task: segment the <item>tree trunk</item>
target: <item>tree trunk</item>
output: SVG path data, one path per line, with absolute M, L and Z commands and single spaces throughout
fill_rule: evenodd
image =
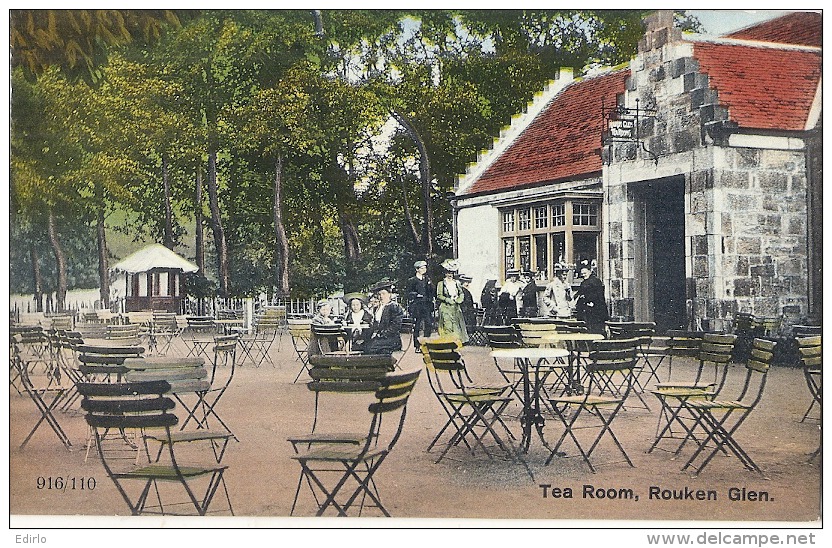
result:
M 66 256 L 59 241 L 55 223 L 54 212 L 50 206 L 48 213 L 48 234 L 50 242 L 56 261 L 57 281 L 55 311 L 60 312 L 65 311 L 65 306 L 67 287 Z
M 230 283 L 230 279 L 228 260 L 228 249 L 221 217 L 221 211 L 219 206 L 217 177 L 216 158 L 217 154 L 215 146 L 209 144 L 208 163 L 208 188 L 212 227 L 217 255 L 218 264 L 219 292 L 221 297 L 225 298 L 229 297 Z
M 339 210 L 339 222 L 342 234 L 344 245 L 345 267 L 345 277 L 343 286 L 346 294 L 360 289 L 356 266 L 361 254 L 361 247 L 357 231 L 349 215 Z
M 205 254 L 203 224 L 204 222 L 202 205 L 203 199 L 202 194 L 203 192 L 202 169 L 201 165 L 197 171 L 196 178 L 195 201 L 195 243 L 196 263 L 199 269 L 199 273 L 204 276 L 205 274 Z
M 278 155 L 275 164 L 274 197 L 273 206 L 273 213 L 275 237 L 275 280 L 276 296 L 279 298 L 285 298 L 289 296 L 289 244 L 284 224 L 282 211 L 283 191 L 282 171 L 283 161 L 282 155 Z
M 403 115 L 392 109 L 391 114 L 414 142 L 420 154 L 419 168 L 422 193 L 423 222 L 422 233 L 422 251 L 425 257 L 433 257 L 433 215 L 431 201 L 431 186 L 430 165 L 426 147 L 419 133 Z
M 162 174 L 164 197 L 163 195 L 164 205 L 164 226 L 163 245 L 173 251 L 175 244 L 173 230 L 173 218 L 171 202 L 168 161 L 167 154 L 163 152 L 162 159 Z
M 39 262 L 39 256 L 34 245 L 30 243 L 29 252 L 32 265 L 32 269 L 34 288 L 34 297 L 36 308 L 35 312 L 43 312 L 43 282 Z
M 402 176 L 401 181 L 402 198 L 404 206 L 405 218 L 414 242 L 417 246 L 421 247 L 421 237 L 418 229 L 416 226 L 410 207 L 407 195 L 406 180 L 406 176 Z M 403 168 L 403 174 L 405 173 L 404 166 Z
M 97 215 L 97 237 L 99 276 L 99 290 L 102 308 L 109 309 L 110 291 L 109 261 L 105 227 L 105 219 L 103 205 L 99 209 Z

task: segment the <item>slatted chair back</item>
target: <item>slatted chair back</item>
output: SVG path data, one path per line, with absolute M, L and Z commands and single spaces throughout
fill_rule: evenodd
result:
M 144 354 L 145 348 L 138 346 L 97 346 L 83 344 L 77 347 L 79 364 L 79 369 L 87 381 L 103 379 L 118 380 L 128 371 L 124 365 L 125 359 L 139 357 Z
M 649 346 L 651 343 L 656 331 L 656 324 L 653 322 L 613 322 L 607 321 L 606 326 L 611 339 L 617 339 L 634 338 L 638 340 L 640 346 Z
M 754 316 L 752 320 L 752 331 L 756 337 L 771 337 L 777 334 L 782 324 L 782 317 L 760 317 Z
M 522 347 L 523 343 L 520 337 L 520 334 L 515 325 L 507 325 L 503 326 L 483 326 L 483 330 L 486 336 L 486 340 L 489 347 L 493 350 L 497 349 L 514 348 Z
M 205 515 L 216 492 L 225 492 L 228 508 L 233 513 L 223 475 L 228 466 L 217 464 L 186 464 L 177 459 L 171 431 L 180 421 L 175 413 L 176 403 L 170 396 L 172 386 L 165 380 L 154 380 L 123 383 L 82 383 L 77 387 L 83 398 L 81 406 L 86 411 L 85 420 L 93 431 L 99 449 L 107 432 L 116 431 L 139 438 L 146 432 L 153 430 L 155 439 L 164 440 L 162 447 L 167 447 L 167 458 L 147 464 L 137 463 L 135 459 L 114 458 L 112 451 L 97 450 L 105 470 L 134 515 L 146 513 L 178 514 L 170 510 L 181 508 L 181 500 L 165 506 L 168 493 L 159 489 L 158 482 L 179 483 L 197 515 Z M 128 487 L 130 483 L 144 487 L 141 491 Z M 151 489 L 155 490 L 155 496 L 148 496 Z
M 140 341 L 141 326 L 137 324 L 125 324 L 121 325 L 107 325 L 106 330 L 106 339 L 114 343 L 128 345 L 138 345 Z
M 448 339 L 439 338 L 421 341 L 423 360 L 429 373 L 428 380 L 437 396 L 456 391 L 465 390 L 469 380 L 464 362 L 460 352 L 462 346 L 461 342 L 455 339 Z
M 704 333 L 701 340 L 698 358 L 699 358 L 699 365 L 695 381 L 698 383 L 704 381 L 708 364 L 713 364 L 714 368 L 714 385 L 719 393 L 727 378 L 728 364 L 734 360 L 735 349 L 735 345 L 738 339 L 737 335 L 731 334 Z
M 668 376 L 672 376 L 672 366 L 674 358 L 691 357 L 698 358 L 703 332 L 680 330 L 668 330 L 666 334 L 667 336 L 667 343 L 666 351 L 668 359 Z
M 634 338 L 626 339 L 608 339 L 588 342 L 588 348 L 587 361 L 584 366 L 585 370 L 585 377 L 589 380 L 585 394 L 611 394 L 624 398 L 628 396 L 632 389 L 634 382 L 633 372 L 638 358 L 638 350 L 639 340 Z
M 60 315 L 49 318 L 49 329 L 52 331 L 65 331 L 72 330 L 74 322 L 72 316 L 68 315 Z
M 155 330 L 174 333 L 178 333 L 178 323 L 176 314 L 171 312 L 161 312 L 157 311 L 153 313 L 153 324 Z
M 822 326 L 810 325 L 806 325 L 796 324 L 792 326 L 792 337 L 796 339 L 809 337 L 820 336 L 822 335 Z
M 382 355 L 312 355 L 309 359 L 309 375 L 312 380 L 307 383 L 307 388 L 314 393 L 315 398 L 314 403 L 313 422 L 310 432 L 315 433 L 317 428 L 320 412 L 321 396 L 325 394 L 338 395 L 367 394 L 374 393 L 387 373 L 393 370 L 396 361 L 392 356 Z
M 821 403 L 822 386 L 821 382 L 822 378 L 822 335 L 798 338 L 797 342 L 801 357 L 801 361 L 808 388 L 813 398 L 817 403 Z
M 519 318 L 514 320 L 514 324 L 519 332 L 522 345 L 526 347 L 534 347 L 547 346 L 548 344 L 545 340 L 546 335 L 559 332 L 559 325 L 553 321 L 548 319 L 532 321 L 536 319 Z
M 389 452 L 397 442 L 402 432 L 406 414 L 406 407 L 410 396 L 421 373 L 421 368 L 412 371 L 387 373 L 380 381 L 380 385 L 375 392 L 376 401 L 369 405 L 368 410 L 374 416 L 373 423 L 370 428 L 371 436 L 368 437 L 368 444 L 377 444 L 381 437 L 379 432 L 382 422 L 382 416 L 391 412 L 400 411 L 400 417 L 392 436 L 386 444 L 385 450 Z
M 210 387 L 209 375 L 204 362 L 201 358 L 189 358 L 155 357 L 153 358 L 132 358 L 125 360 L 124 366 L 127 371 L 124 378 L 129 382 L 164 381 L 170 384 L 170 393 L 174 394 L 207 391 Z
M 310 328 L 319 352 L 323 354 L 334 353 L 343 351 L 345 347 L 346 336 L 342 327 L 340 324 L 324 325 L 315 324 L 313 323 Z
M 190 333 L 202 333 L 200 334 L 208 333 L 212 334 L 216 332 L 216 327 L 213 316 L 186 316 L 187 326 L 187 331 Z

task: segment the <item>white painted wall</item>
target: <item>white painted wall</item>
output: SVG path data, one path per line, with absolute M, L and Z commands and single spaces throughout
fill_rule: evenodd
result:
M 460 209 L 458 213 L 458 243 L 460 272 L 468 275 L 473 278 L 470 289 L 475 301 L 479 302 L 482 289 L 488 279 L 497 279 L 499 284 L 503 282 L 499 278 L 500 243 L 499 234 L 499 210 L 491 205 L 486 204 L 478 206 Z

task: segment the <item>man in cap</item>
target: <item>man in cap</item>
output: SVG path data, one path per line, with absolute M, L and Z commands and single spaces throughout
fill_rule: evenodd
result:
M 373 321 L 370 339 L 364 344 L 364 354 L 382 354 L 389 355 L 402 348 L 401 333 L 401 328 L 404 311 L 402 307 L 392 301 L 393 281 L 383 280 L 371 288 L 371 293 L 378 295 L 379 303 L 373 313 Z
M 413 345 L 417 353 L 421 351 L 418 333 L 423 332 L 425 337 L 430 337 L 433 331 L 434 297 L 436 291 L 434 285 L 427 276 L 427 261 L 420 260 L 414 263 L 415 275 L 408 279 L 406 291 L 408 311 L 409 315 L 416 321 L 413 330 Z

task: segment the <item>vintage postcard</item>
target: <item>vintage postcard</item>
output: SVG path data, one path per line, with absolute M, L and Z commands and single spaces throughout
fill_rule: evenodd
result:
M 816 544 L 822 533 L 822 10 L 332 9 L 318 10 L 40 10 L 10 9 L 9 534 L 14 544 L 60 544 L 99 535 L 142 543 L 181 528 L 209 541 L 238 541 L 258 529 L 316 529 L 494 529 L 494 541 L 515 529 L 561 529 L 562 539 L 621 539 L 640 544 Z

